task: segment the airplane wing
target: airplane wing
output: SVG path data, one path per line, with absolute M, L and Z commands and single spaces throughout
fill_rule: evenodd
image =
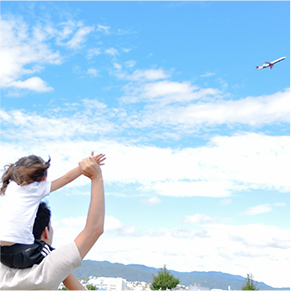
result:
M 274 62 L 266 62 L 265 61 L 266 65 L 267 63 L 270 68 L 270 70 L 273 68 L 274 64 Z M 266 66 L 267 68 L 267 65 Z

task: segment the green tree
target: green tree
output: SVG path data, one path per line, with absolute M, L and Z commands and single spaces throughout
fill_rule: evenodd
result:
M 257 283 L 258 282 L 254 283 L 253 276 L 252 274 L 247 274 L 247 278 L 245 279 L 245 283 L 242 285 L 241 290 L 258 290 L 260 289 L 256 288 Z
M 98 290 L 98 288 L 91 284 L 87 284 L 86 287 L 88 290 Z
M 179 283 L 180 282 L 179 279 L 174 278 L 174 277 L 167 269 L 165 264 L 164 267 L 159 270 L 161 271 L 158 271 L 158 275 L 156 276 L 153 275 L 153 281 L 151 285 L 151 289 L 154 290 L 160 290 L 172 289 L 176 287 Z

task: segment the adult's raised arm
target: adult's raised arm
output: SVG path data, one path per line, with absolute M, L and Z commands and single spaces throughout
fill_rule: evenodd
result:
M 75 242 L 77 246 L 80 253 L 82 260 L 102 234 L 104 230 L 105 205 L 104 198 L 104 190 L 102 173 L 100 167 L 97 163 L 92 156 L 79 163 L 79 166 L 82 173 L 83 174 L 91 179 L 91 198 L 87 218 L 85 227 L 83 231 L 76 237 Z

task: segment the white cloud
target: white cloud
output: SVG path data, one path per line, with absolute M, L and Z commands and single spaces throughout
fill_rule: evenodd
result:
M 290 163 L 290 141 L 289 137 L 273 137 L 256 134 L 244 134 L 231 137 L 214 137 L 208 145 L 195 148 L 182 149 L 181 151 L 151 147 L 129 147 L 117 145 L 115 151 L 108 148 L 107 153 L 112 155 L 112 162 L 108 161 L 112 178 L 119 177 L 119 181 L 136 182 L 143 184 L 143 190 L 153 190 L 160 195 L 175 196 L 197 196 L 226 197 L 237 191 L 249 189 L 274 189 L 284 192 L 288 192 L 289 186 L 289 171 L 285 169 Z M 137 159 L 142 167 L 137 168 L 135 163 Z M 126 171 L 118 166 L 127 164 Z M 155 161 L 155 167 L 152 166 L 152 161 Z M 115 165 L 114 160 L 119 160 Z
M 192 84 L 189 82 L 183 82 L 183 83 L 164 80 L 166 81 L 161 81 L 149 83 L 145 83 L 138 87 L 128 87 L 128 91 L 126 96 L 122 97 L 123 102 L 139 102 L 143 101 L 156 102 L 160 102 L 166 104 L 178 102 L 179 103 L 188 102 L 202 98 L 207 98 L 210 96 L 220 95 L 220 91 L 216 89 L 208 88 L 204 89 Z M 138 71 L 130 77 L 137 80 L 143 78 L 151 81 L 165 78 L 168 76 L 161 70 L 139 72 Z M 169 108 L 168 106 L 167 110 L 175 110 L 175 107 Z M 164 110 L 159 111 L 162 115 Z
M 286 203 L 284 202 L 278 202 L 274 204 L 274 206 L 279 207 L 286 206 Z
M 131 61 L 127 61 L 126 60 L 125 65 L 127 68 L 131 68 L 135 66 L 137 62 L 134 60 L 129 60 Z
M 114 62 L 113 65 L 115 69 L 120 70 L 122 69 L 122 65 L 118 63 Z
M 185 216 L 183 220 L 182 219 L 182 223 L 189 224 L 210 224 L 218 221 L 218 218 L 216 217 L 212 217 L 202 214 L 197 213 L 197 214 L 190 216 Z
M 142 204 L 149 205 L 156 205 L 161 203 L 161 199 L 156 196 L 152 196 L 154 197 L 151 197 L 147 199 L 142 199 L 141 202 Z
M 73 20 L 67 20 L 67 21 L 59 23 L 58 25 L 58 29 L 53 25 L 55 24 L 50 24 L 47 28 L 49 34 L 54 35 L 55 35 L 56 39 L 56 42 L 58 45 L 65 46 L 68 40 L 74 32 L 76 28 L 77 23 Z
M 52 47 L 54 39 L 59 46 L 66 46 L 70 48 L 80 48 L 85 41 L 88 34 L 95 30 L 93 27 L 85 26 L 80 22 L 75 23 L 72 21 L 63 22 L 58 28 L 55 24 L 38 24 L 31 28 L 20 18 L 5 17 L 6 19 L 2 17 L 0 21 L 1 28 L 0 43 L 1 41 L 0 56 L 1 60 L 0 73 L 0 86 L 4 88 L 25 89 L 41 92 L 49 92 L 54 88 L 47 86 L 46 82 L 39 77 L 32 76 L 23 81 L 24 76 L 28 75 L 32 75 L 40 72 L 44 69 L 43 65 L 48 64 L 53 64 L 58 65 L 63 62 L 63 58 L 57 49 Z M 88 58 L 98 54 L 98 49 L 94 49 L 88 52 Z
M 24 81 L 17 81 L 11 82 L 9 87 L 12 87 L 22 89 L 27 89 L 38 92 L 48 92 L 53 90 L 53 88 L 52 87 L 48 87 L 45 81 L 38 77 L 32 77 Z
M 217 74 L 212 72 L 208 72 L 204 74 L 199 77 L 205 78 L 206 77 L 210 77 L 215 75 Z
M 148 111 L 144 111 L 143 116 L 139 117 L 142 122 L 139 124 L 161 124 L 167 126 L 180 126 L 189 132 L 204 126 L 212 127 L 225 124 L 228 125 L 241 124 L 255 127 L 281 122 L 289 123 L 290 117 L 290 94 L 288 89 L 284 92 L 279 92 L 272 95 L 260 97 L 249 97 L 241 100 L 201 102 L 184 105 L 177 104 L 160 107 L 153 106 L 149 107 Z M 162 100 L 166 102 L 182 102 L 191 99 L 195 99 L 203 98 L 208 95 L 215 95 L 219 93 L 214 90 L 201 89 L 196 92 L 191 92 L 191 88 L 189 85 L 177 86 L 176 90 L 162 86 L 166 84 L 156 84 L 158 87 L 146 86 L 149 88 L 141 95 L 132 99 L 137 102 L 145 98 L 150 99 L 156 99 L 165 96 Z
M 133 80 L 144 81 L 138 84 L 134 83 L 127 84 L 124 88 L 125 94 L 119 99 L 125 103 L 142 103 L 146 102 L 146 106 L 139 112 L 138 119 L 134 116 L 129 116 L 128 121 L 132 126 L 142 127 L 158 125 L 171 128 L 174 126 L 179 130 L 183 130 L 183 132 L 196 132 L 207 126 L 212 127 L 224 125 L 231 126 L 239 124 L 254 127 L 260 127 L 268 124 L 281 123 L 289 123 L 290 119 L 290 89 L 270 95 L 263 96 L 242 98 L 237 100 L 224 100 L 220 90 L 213 88 L 201 88 L 190 82 L 176 82 L 167 80 L 159 81 L 159 78 L 167 78 L 167 73 L 160 69 L 154 70 L 154 74 L 148 70 L 140 71 L 139 69 L 129 76 L 123 72 L 116 73 L 119 78 Z
M 75 239 L 79 233 L 83 230 L 86 224 L 87 216 L 81 216 L 79 217 L 66 217 L 60 220 L 53 220 L 52 224 L 54 231 L 54 244 L 58 246 L 65 243 L 66 241 Z M 133 237 L 138 235 L 135 227 L 131 225 L 125 225 L 119 220 L 113 216 L 105 216 L 104 228 L 104 232 L 109 235 L 125 237 L 131 236 Z M 53 215 L 53 210 L 52 213 Z
M 94 28 L 92 27 L 85 26 L 80 28 L 75 32 L 75 33 L 71 39 L 67 42 L 67 46 L 71 48 L 78 48 L 82 45 L 81 44 L 85 42 L 86 38 L 86 36 L 94 30 Z
M 188 272 L 194 271 L 219 271 L 244 276 L 248 273 L 252 272 L 257 280 L 275 287 L 289 286 L 289 255 L 290 235 L 289 230 L 281 229 L 273 226 L 257 225 L 240 225 L 204 224 L 204 230 L 193 231 L 186 228 L 172 229 L 153 229 L 135 236 L 129 236 L 124 232 L 116 231 L 124 226 L 118 219 L 111 217 L 112 228 L 107 230 L 88 254 L 86 258 L 100 261 L 105 260 L 127 264 L 134 263 L 159 268 L 166 264 L 169 269 Z M 59 240 L 59 234 L 65 230 L 55 228 L 55 247 L 75 238 L 70 228 L 66 229 L 67 233 L 62 233 L 66 240 Z M 195 260 L 195 267 L 192 266 Z
M 105 225 L 104 227 L 105 231 L 119 230 L 120 229 L 124 226 L 123 225 L 119 220 L 112 216 L 106 216 L 105 219 Z
M 104 103 L 97 101 L 99 100 L 89 99 L 83 99 L 82 101 L 86 108 L 94 110 L 103 110 L 101 109 L 105 110 L 107 107 L 108 106 Z
M 97 69 L 93 68 L 89 68 L 87 71 L 87 74 L 93 77 L 99 76 L 98 75 L 99 73 Z
M 66 227 L 84 227 L 86 223 L 86 216 L 83 216 L 79 217 L 68 217 L 61 219 L 63 220 L 58 221 L 54 221 L 53 227 L 57 228 Z
M 9 115 L 5 115 L 5 126 L 6 126 L 15 132 L 14 138 L 20 138 L 21 134 L 25 139 L 29 136 L 33 139 L 31 130 L 34 129 L 37 138 L 58 139 L 59 137 L 66 138 L 77 137 L 82 131 L 81 135 L 90 133 L 98 134 L 106 132 L 112 132 L 115 126 L 114 123 L 108 122 L 102 117 L 106 110 L 107 112 L 106 105 L 100 102 L 84 100 L 83 104 L 86 106 L 86 112 L 82 115 L 77 112 L 69 117 L 61 116 L 57 115 L 59 110 L 51 111 L 47 111 L 43 116 L 36 113 L 28 114 L 21 110 L 11 111 Z M 72 105 L 72 110 L 76 110 L 80 104 Z M 88 118 L 87 114 L 91 115 L 94 109 L 94 118 Z M 4 138 L 6 132 L 8 134 L 3 127 L 2 137 Z M 23 128 L 21 133 L 19 128 Z M 0 109 L 1 112 L 4 111 Z
M 250 216 L 257 215 L 267 213 L 272 211 L 272 209 L 270 205 L 268 204 L 263 204 L 259 205 L 251 207 L 247 210 L 239 214 L 242 215 L 252 215 Z
M 77 49 L 81 48 L 86 41 L 87 37 L 90 33 L 95 31 L 95 28 L 92 26 L 85 26 L 82 21 L 78 21 L 71 19 L 67 20 L 67 21 L 55 24 L 50 24 L 49 31 L 52 36 L 56 39 L 56 44 L 60 46 L 72 49 Z M 92 54 L 91 57 L 98 54 L 98 49 L 92 48 L 94 49 L 89 50 L 89 55 Z
M 228 199 L 224 199 L 220 201 L 220 205 L 228 205 L 232 203 L 232 201 L 229 197 Z
M 89 59 L 100 54 L 101 54 L 101 50 L 98 48 L 91 48 L 93 49 L 89 49 L 87 55 L 87 56 Z
M 268 136 L 261 134 L 247 133 L 230 136 L 218 136 L 211 138 L 207 145 L 190 148 L 174 149 L 135 145 L 129 142 L 121 143 L 109 138 L 98 141 L 96 133 L 104 135 L 113 131 L 98 112 L 107 110 L 106 106 L 99 102 L 95 104 L 87 99 L 86 109 L 92 117 L 90 121 L 82 112 L 70 118 L 45 117 L 35 114 L 29 114 L 19 111 L 6 112 L 0 109 L 0 115 L 2 126 L 2 138 L 0 154 L 1 160 L 5 163 L 9 163 L 22 153 L 38 152 L 41 147 L 43 156 L 52 155 L 54 160 L 54 173 L 62 174 L 59 169 L 63 168 L 63 164 L 72 166 L 93 150 L 103 151 L 108 157 L 104 171 L 107 183 L 126 185 L 130 189 L 132 183 L 138 185 L 140 196 L 145 194 L 181 197 L 203 196 L 212 197 L 228 197 L 241 190 L 264 189 L 289 192 L 290 136 Z M 4 141 L 9 138 L 10 142 Z M 88 140 L 83 140 L 84 136 Z
M 105 52 L 106 53 L 110 55 L 114 56 L 118 54 L 118 50 L 114 48 L 108 48 L 110 49 L 106 49 Z
M 181 197 L 192 197 L 197 196 L 218 197 L 226 197 L 231 195 L 231 189 L 230 185 L 226 185 L 225 181 L 217 182 L 211 179 L 207 179 L 204 181 L 196 181 L 195 178 L 189 178 L 190 180 L 186 182 L 182 181 L 167 181 L 167 180 L 159 182 L 152 183 L 150 187 L 156 191 L 160 195 L 166 196 Z
M 113 73 L 116 77 L 123 80 L 127 80 L 135 82 L 138 82 L 138 85 L 127 84 L 125 87 L 126 92 L 128 95 L 122 97 L 121 100 L 124 102 L 130 103 L 139 102 L 134 98 L 138 98 L 141 101 L 143 97 L 141 96 L 144 89 L 145 84 L 156 84 L 154 83 L 146 83 L 151 82 L 163 79 L 170 77 L 170 74 L 165 72 L 163 69 L 143 69 L 145 70 L 139 69 L 135 70 L 132 74 L 125 71 L 121 71 L 122 67 L 121 65 L 117 66 L 114 68 L 118 70 Z M 124 63 L 125 67 L 130 68 L 135 66 L 136 62 L 132 60 Z M 139 97 L 135 97 L 136 94 Z
M 106 26 L 99 24 L 97 26 L 97 31 L 101 31 L 107 33 L 109 33 L 110 26 Z
M 154 69 L 140 70 L 138 69 L 132 73 L 132 75 L 127 76 L 127 79 L 132 80 L 138 81 L 139 80 L 149 81 L 153 81 L 161 79 L 165 79 L 169 77 L 170 76 L 163 71 L 165 70 L 159 69 Z
M 129 48 L 122 48 L 122 51 L 126 53 L 128 53 L 133 49 Z
M 33 74 L 42 70 L 41 64 L 60 64 L 62 59 L 58 51 L 53 51 L 49 44 L 46 42 L 46 38 L 50 38 L 47 31 L 46 31 L 41 27 L 36 27 L 32 30 L 30 30 L 26 23 L 19 19 L 14 18 L 6 19 L 1 18 L 1 31 L 0 40 L 1 44 L 0 53 L 1 62 L 0 71 L 0 86 L 5 88 L 14 87 L 30 89 L 40 92 L 46 92 L 52 90 L 52 87 L 47 87 L 45 82 L 38 77 L 32 77 L 24 81 L 19 80 L 24 76 Z

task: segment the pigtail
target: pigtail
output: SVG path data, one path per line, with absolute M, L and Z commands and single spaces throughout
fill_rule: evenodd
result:
M 43 173 L 43 176 L 47 177 L 48 168 L 50 167 L 50 162 L 51 160 L 50 155 L 48 161 L 43 163 L 42 165 L 38 165 L 40 172 Z M 37 179 L 36 177 L 36 181 L 38 181 Z
M 11 165 L 6 165 L 4 168 L 5 171 L 3 175 L 2 176 L 2 185 L 0 191 L 0 195 L 4 195 L 7 187 L 10 182 L 13 178 L 13 174 L 14 164 L 9 164 Z
M 45 168 L 48 169 L 50 166 L 50 162 L 51 160 L 50 155 L 48 161 L 44 163 Z

